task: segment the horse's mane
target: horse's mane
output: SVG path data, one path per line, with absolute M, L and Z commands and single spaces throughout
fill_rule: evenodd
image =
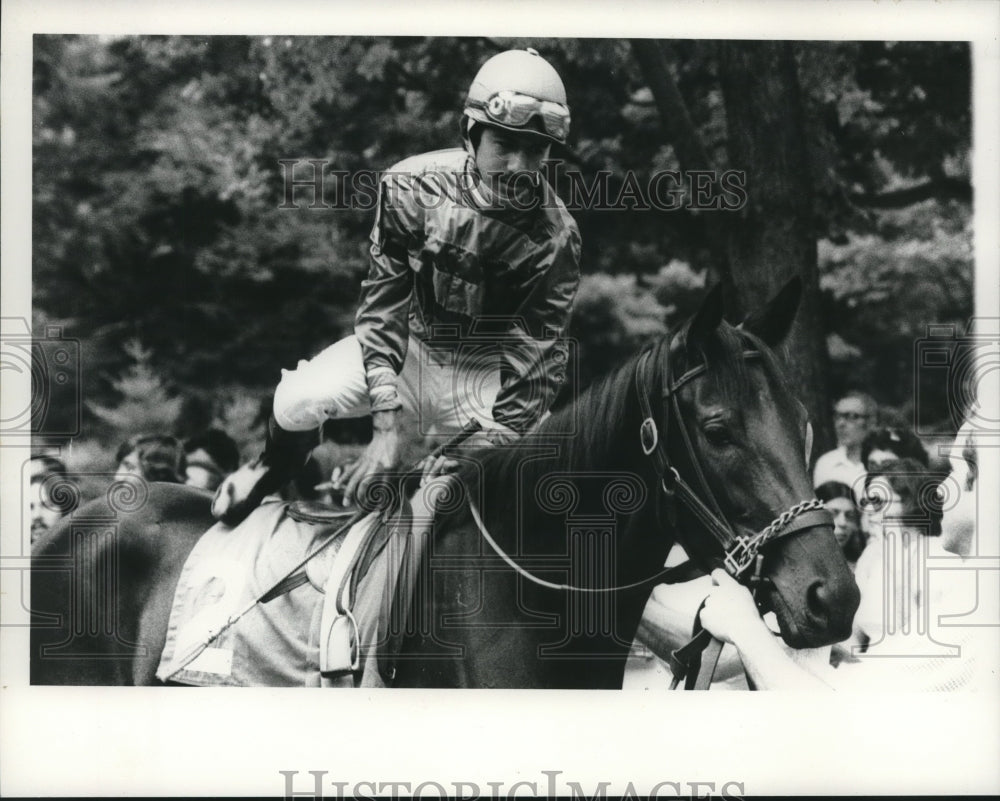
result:
M 512 475 L 528 456 L 537 456 L 539 445 L 559 444 L 558 453 L 551 461 L 545 460 L 545 471 L 595 468 L 620 441 L 622 420 L 633 385 L 636 367 L 640 354 L 636 354 L 622 366 L 597 379 L 575 399 L 554 412 L 539 424 L 535 431 L 507 447 L 483 451 L 481 462 L 484 468 L 500 475 Z
M 752 402 L 753 384 L 750 379 L 750 367 L 742 355 L 745 350 L 760 351 L 759 361 L 776 396 L 792 397 L 773 352 L 762 340 L 748 332 L 723 323 L 688 347 L 689 323 L 648 345 L 618 368 L 597 379 L 574 400 L 551 414 L 531 433 L 507 446 L 482 450 L 473 455 L 476 465 L 467 465 L 459 474 L 469 488 L 482 479 L 484 493 L 498 502 L 486 504 L 494 509 L 513 509 L 516 492 L 535 487 L 544 476 L 556 473 L 571 475 L 612 469 L 640 469 L 640 464 L 627 465 L 622 461 L 630 444 L 637 450 L 640 416 L 635 390 L 635 376 L 640 356 L 651 350 L 656 355 L 669 347 L 672 377 L 675 381 L 686 370 L 704 362 L 709 368 L 709 374 L 724 397 L 745 406 Z M 663 359 L 654 359 L 649 388 L 658 396 L 662 380 Z M 519 503 L 523 523 L 528 527 L 534 522 L 534 503 Z M 660 407 L 658 397 L 652 401 L 654 411 Z

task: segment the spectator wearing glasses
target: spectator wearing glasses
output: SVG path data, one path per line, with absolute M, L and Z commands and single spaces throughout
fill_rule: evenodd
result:
M 868 473 L 865 482 L 864 508 L 869 520 L 870 540 L 857 565 L 856 578 L 861 594 L 861 603 L 855 618 L 855 630 L 861 633 L 859 642 L 881 639 L 887 629 L 893 632 L 916 624 L 916 618 L 925 611 L 927 600 L 922 580 L 927 554 L 940 556 L 941 515 L 936 493 L 941 478 L 915 459 L 905 458 L 890 461 Z
M 860 392 L 849 392 L 836 402 L 833 413 L 837 447 L 819 457 L 814 468 L 813 480 L 814 488 L 832 480 L 851 487 L 857 501 L 861 500 L 866 469 L 862 459 L 862 442 L 876 421 L 878 409 L 876 402 L 870 395 Z

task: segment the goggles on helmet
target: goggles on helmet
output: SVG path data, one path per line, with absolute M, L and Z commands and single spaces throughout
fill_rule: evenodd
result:
M 481 108 L 485 113 L 488 119 L 501 125 L 523 128 L 535 115 L 541 120 L 545 134 L 564 142 L 569 132 L 570 116 L 569 109 L 563 104 L 542 100 L 510 90 L 501 90 L 490 97 L 487 102 L 470 101 L 469 106 Z

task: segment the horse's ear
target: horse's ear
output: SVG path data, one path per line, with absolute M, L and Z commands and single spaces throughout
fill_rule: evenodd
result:
M 794 321 L 802 295 L 802 282 L 800 276 L 795 276 L 761 309 L 748 316 L 739 327 L 756 335 L 771 347 L 775 347 L 785 339 Z
M 717 283 L 706 295 L 688 327 L 687 342 L 689 344 L 705 340 L 719 325 L 723 318 L 724 309 L 721 283 Z

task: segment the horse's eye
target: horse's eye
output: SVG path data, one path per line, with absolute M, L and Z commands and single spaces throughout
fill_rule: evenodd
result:
M 732 444 L 733 441 L 729 431 L 725 426 L 716 424 L 708 426 L 703 430 L 706 438 L 710 444 L 716 447 L 723 447 Z

